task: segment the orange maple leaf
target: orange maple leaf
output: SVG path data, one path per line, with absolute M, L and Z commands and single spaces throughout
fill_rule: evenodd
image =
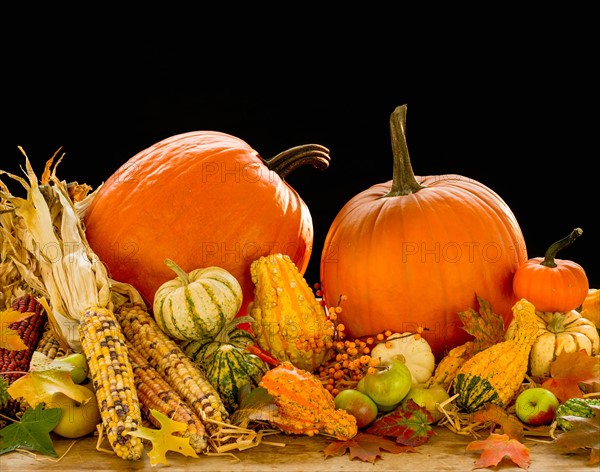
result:
M 487 439 L 473 441 L 468 444 L 466 450 L 483 451 L 478 460 L 475 461 L 475 468 L 484 468 L 497 466 L 503 459 L 509 459 L 518 466 L 523 469 L 528 469 L 531 461 L 528 448 L 520 442 L 515 439 L 511 439 L 507 434 L 501 434 L 491 433 Z
M 20 312 L 10 308 L 1 312 L 0 313 L 0 348 L 10 350 L 26 350 L 28 347 L 23 341 L 16 330 L 10 328 L 10 326 L 23 320 L 35 314 L 32 312 Z
M 588 383 L 600 381 L 598 371 L 598 358 L 590 356 L 584 349 L 574 352 L 562 352 L 550 366 L 550 377 L 542 383 L 542 387 L 546 388 L 554 393 L 562 403 L 570 398 L 578 398 L 582 397 L 584 393 L 580 387 L 580 383 Z
M 505 409 L 495 404 L 487 403 L 483 408 L 472 414 L 472 421 L 485 423 L 490 422 L 500 425 L 504 434 L 508 435 L 510 439 L 522 440 L 524 433 L 524 428 L 522 423 L 516 419 L 516 417 L 507 413 Z
M 417 452 L 417 449 L 411 446 L 398 445 L 395 441 L 377 435 L 366 433 L 359 433 L 352 438 L 342 441 L 335 441 L 329 444 L 324 450 L 326 458 L 330 456 L 342 456 L 349 450 L 350 461 L 356 458 L 364 462 L 374 463 L 378 457 L 381 457 L 382 450 L 395 454 L 403 452 Z

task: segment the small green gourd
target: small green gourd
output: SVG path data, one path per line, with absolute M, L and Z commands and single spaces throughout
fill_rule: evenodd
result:
M 600 398 L 595 399 L 593 398 L 571 398 L 560 404 L 556 412 L 556 421 L 558 426 L 564 431 L 569 431 L 572 427 L 572 423 L 565 417 L 574 416 L 585 418 L 591 418 L 594 414 L 593 406 L 600 408 Z
M 206 374 L 207 379 L 219 394 L 227 410 L 232 413 L 236 410 L 239 404 L 239 392 L 245 385 L 249 385 L 254 389 L 270 367 L 263 360 L 246 349 L 247 345 L 253 343 L 253 334 L 236 326 L 242 323 L 250 323 L 253 319 L 248 316 L 236 318 L 223 327 L 217 336 L 211 339 L 206 337 L 201 340 L 189 341 L 181 344 L 182 349 Z

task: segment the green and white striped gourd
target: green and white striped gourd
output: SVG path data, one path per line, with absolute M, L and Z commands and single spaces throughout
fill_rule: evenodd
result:
M 175 278 L 162 284 L 154 295 L 153 310 L 154 317 L 161 330 L 174 339 L 186 341 L 216 336 L 237 314 L 241 307 L 243 296 L 241 286 L 235 277 L 224 268 L 214 266 L 195 269 L 188 273 L 171 260 L 166 258 L 165 264 L 177 274 Z

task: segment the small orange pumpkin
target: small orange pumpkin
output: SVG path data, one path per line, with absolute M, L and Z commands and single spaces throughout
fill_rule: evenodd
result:
M 519 267 L 513 279 L 513 288 L 516 295 L 520 298 L 524 298 L 531 302 L 539 312 L 555 312 L 566 313 L 581 306 L 588 293 L 589 286 L 587 276 L 584 269 L 576 262 L 556 258 L 557 253 L 573 243 L 583 232 L 581 228 L 575 228 L 568 236 L 552 244 L 546 252 L 544 257 L 535 257 L 528 260 Z

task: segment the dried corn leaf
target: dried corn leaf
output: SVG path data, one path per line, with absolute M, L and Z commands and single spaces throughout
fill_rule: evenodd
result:
M 87 189 L 77 193 L 78 202 L 74 202 L 71 196 L 73 188 L 56 176 L 56 167 L 60 161 L 51 169 L 53 158 L 47 162 L 41 185 L 24 151 L 25 158 L 27 180 L 1 170 L 0 175 L 4 174 L 21 184 L 26 191 L 27 198 L 16 197 L 10 193 L 4 184 L 0 190 L 4 213 L 13 215 L 1 219 L 3 240 L 9 241 L 6 258 L 1 259 L 4 265 L 0 270 L 1 275 L 3 270 L 9 278 L 21 279 L 49 299 L 52 310 L 49 315 L 73 350 L 80 351 L 78 331 L 77 327 L 81 314 L 89 307 L 96 306 L 114 309 L 114 302 L 121 304 L 129 300 L 141 301 L 141 297 L 133 287 L 110 280 L 105 267 L 87 243 L 82 218 L 95 192 L 89 195 Z

